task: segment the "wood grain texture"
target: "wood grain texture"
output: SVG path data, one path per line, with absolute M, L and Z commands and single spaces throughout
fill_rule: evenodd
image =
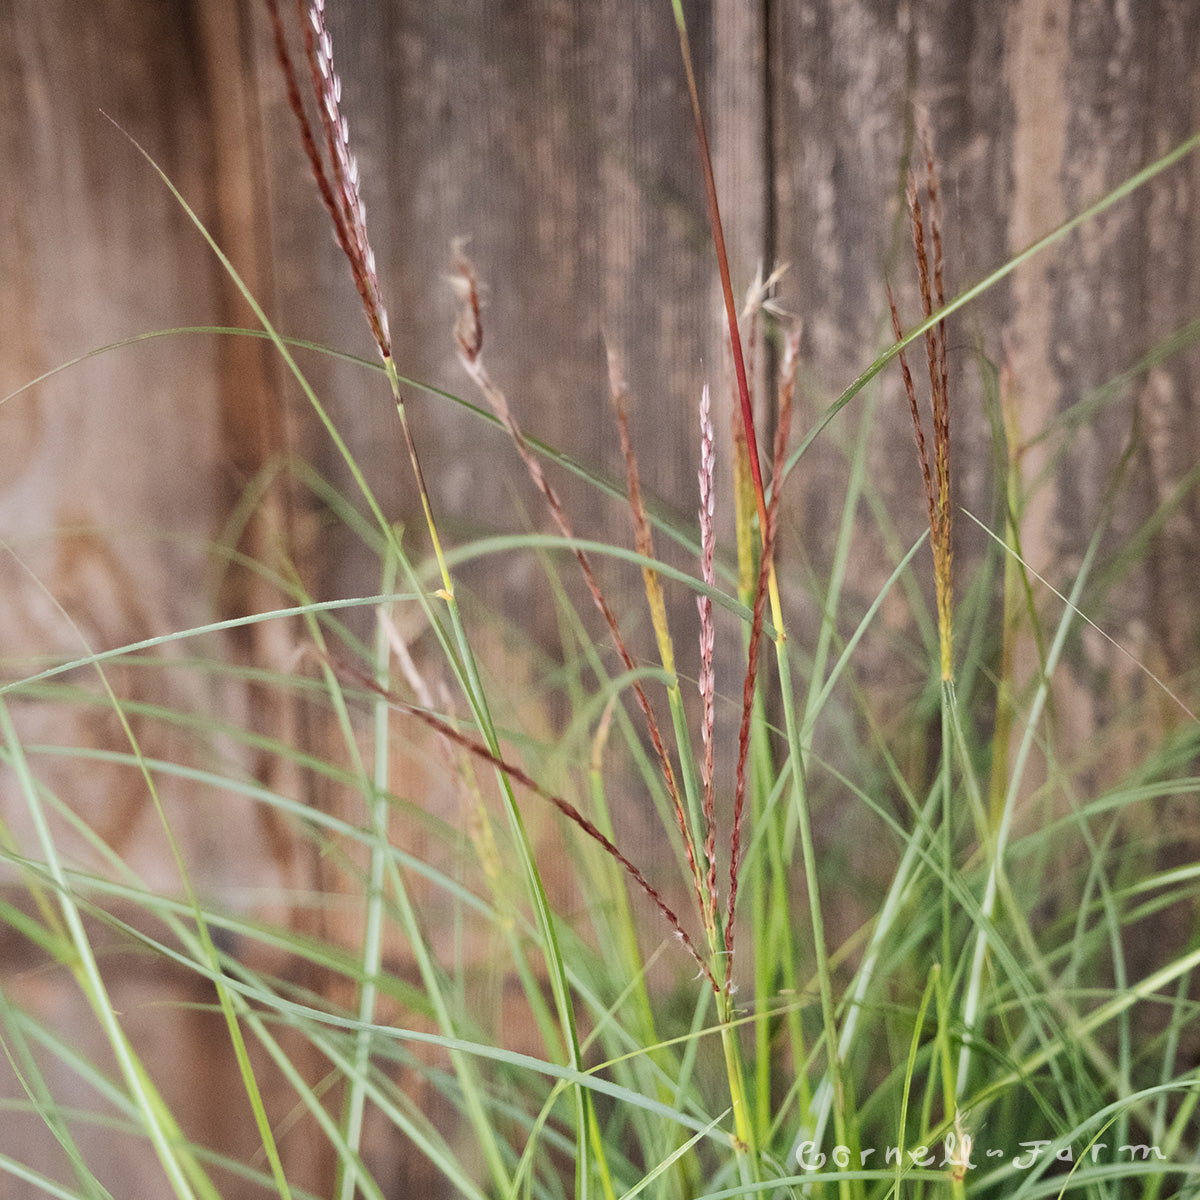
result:
M 675 29 L 666 0 L 330 0 L 329 20 L 400 372 L 474 401 L 451 342 L 450 244 L 464 236 L 486 288 L 484 357 L 526 431 L 617 477 L 622 467 L 607 398 L 606 343 L 626 363 L 643 484 L 672 513 L 694 511 L 698 396 L 707 378 L 728 398 L 712 253 Z M 1193 0 L 1002 0 L 718 0 L 685 4 L 709 117 L 736 288 L 745 290 L 760 265 L 790 264 L 779 298 L 804 324 L 800 436 L 890 341 L 884 286 L 893 278 L 909 326 L 919 313 L 901 204 L 916 105 L 927 111 L 941 163 L 950 293 L 968 286 L 1200 127 L 1200 25 Z M 369 333 L 303 160 L 260 6 L 247 0 L 0 1 L 0 393 L 117 339 L 183 324 L 253 324 L 245 304 L 174 200 L 105 113 L 146 147 L 211 229 L 282 332 L 373 359 Z M 957 502 L 996 525 L 995 468 L 985 412 L 985 381 L 1004 364 L 1019 399 L 1027 558 L 1065 591 L 1099 522 L 1110 522 L 1088 614 L 1196 704 L 1200 366 L 1193 333 L 1160 362 L 1156 350 L 1200 315 L 1200 158 L 1193 156 L 1011 275 L 951 322 Z M 21 393 L 0 407 L 0 646 L 9 674 L 45 657 L 114 645 L 279 604 L 281 593 L 252 572 L 217 572 L 209 548 L 248 485 L 282 455 L 300 456 L 350 495 L 348 472 L 272 351 L 259 341 L 178 335 L 98 355 Z M 786 480 L 783 567 L 798 638 L 816 629 L 820 608 L 805 580 L 828 576 L 854 441 L 865 428 L 865 465 L 899 545 L 920 535 L 925 508 L 898 378 L 888 373 L 839 415 Z M 451 544 L 487 531 L 549 527 L 506 439 L 453 402 L 414 387 L 407 393 L 435 506 Z M 1098 781 L 1172 715 L 1119 650 L 1089 633 L 1072 646 L 1057 708 L 1062 734 Z M 371 595 L 379 588 L 377 559 L 298 482 L 275 484 L 238 545 L 256 559 L 292 564 L 317 596 Z M 196 807 L 183 784 L 166 789 L 197 876 L 210 888 L 314 880 L 318 869 L 289 833 L 225 796 Z M 420 512 L 387 388 L 371 368 L 304 353 L 300 359 L 386 509 L 419 542 Z M 45 780 L 157 885 L 175 885 L 135 773 L 120 767 L 82 772 L 60 757 L 45 764 Z M 319 745 L 305 714 L 246 686 L 215 694 L 204 679 L 129 667 L 113 679 L 134 700 L 232 714 L 265 735 Z M 555 605 L 534 558 L 509 554 L 463 573 L 484 602 L 521 619 L 538 648 L 556 647 Z M 915 699 L 927 678 L 907 615 L 888 607 L 860 654 L 861 683 Z M 103 712 L 45 701 L 17 705 L 17 726 L 32 740 L 122 750 L 123 734 Z M 884 523 L 863 504 L 843 609 L 848 633 L 893 566 Z M 580 534 L 631 542 L 626 511 L 558 473 Z M 280 624 L 227 640 L 217 654 L 283 667 L 301 635 Z M 243 764 L 251 776 L 313 804 L 341 803 L 270 756 Z M 983 535 L 959 518 L 958 587 L 969 588 L 982 556 Z M 3 776 L 0 810 L 22 846 L 33 837 L 11 775 Z M 644 626 L 636 574 L 605 569 L 619 608 Z M 20 997 L 59 1023 L 77 1019 L 63 992 L 31 986 Z M 673 591 L 680 643 L 692 645 L 693 601 Z M 1159 514 L 1141 559 L 1126 565 L 1119 548 Z M 242 1145 L 211 1112 L 195 1119 L 216 1144 Z M 158 753 L 193 752 L 147 727 Z M 1118 495 L 1107 491 L 1122 458 L 1128 461 Z

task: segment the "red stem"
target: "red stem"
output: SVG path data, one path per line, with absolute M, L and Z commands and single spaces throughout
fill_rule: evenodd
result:
M 680 19 L 677 25 L 697 136 L 700 148 L 708 212 L 723 294 L 743 422 L 745 430 L 760 527 L 760 535 L 765 541 L 767 520 L 766 503 L 749 389 L 718 201 L 710 148 L 705 127 L 695 78 L 686 27 Z

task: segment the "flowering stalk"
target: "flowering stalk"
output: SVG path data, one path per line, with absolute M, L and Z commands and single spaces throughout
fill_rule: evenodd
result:
M 349 149 L 348 123 L 340 112 L 341 82 L 333 67 L 331 39 L 324 21 L 324 0 L 313 0 L 306 20 L 301 6 L 306 55 L 321 119 L 328 163 L 319 146 L 305 107 L 297 76 L 289 51 L 277 0 L 266 0 L 277 57 L 284 77 L 289 105 L 298 119 L 303 147 L 323 202 L 333 223 L 335 238 L 351 266 L 353 277 L 375 340 L 385 363 L 392 356 L 386 309 L 380 295 L 374 257 L 366 232 L 365 208 L 361 200 L 357 162 Z
M 367 236 L 364 205 L 360 194 L 358 164 L 349 147 L 348 121 L 340 111 L 341 82 L 333 67 L 331 38 L 324 21 L 324 0 L 311 0 L 309 20 L 304 26 L 306 54 L 325 135 L 328 157 L 340 204 L 331 209 L 339 241 L 350 263 L 356 286 L 362 299 L 368 322 L 385 362 L 392 358 L 387 314 L 380 295 L 373 251 Z
M 717 885 L 715 795 L 713 772 L 714 767 L 715 675 L 713 662 L 715 643 L 712 597 L 706 594 L 696 598 L 700 620 L 700 643 L 701 665 L 698 683 L 702 701 L 701 733 L 703 749 L 701 772 L 705 837 L 704 853 L 707 863 L 707 895 L 710 908 L 715 917 L 718 901 Z M 715 564 L 715 518 L 714 485 L 715 471 L 714 432 L 711 417 L 710 393 L 707 383 L 702 390 L 700 410 L 701 444 L 700 465 L 698 473 L 700 498 L 699 515 L 702 578 L 709 589 L 716 586 Z
M 297 75 L 288 47 L 277 0 L 266 0 L 277 56 L 284 78 L 289 104 L 299 123 L 302 144 L 320 195 L 333 224 L 335 239 L 348 261 L 373 338 L 380 353 L 397 410 L 441 578 L 444 598 L 453 598 L 453 585 L 442 549 L 427 488 L 406 413 L 405 403 L 393 357 L 387 311 L 379 287 L 375 256 L 368 237 L 364 204 L 361 198 L 357 160 L 350 149 L 348 123 L 340 108 L 341 82 L 333 63 L 332 40 L 324 20 L 325 0 L 310 0 L 306 16 L 304 0 L 296 0 L 304 30 L 305 54 L 321 124 L 323 151 L 307 114 Z
M 743 688 L 743 699 L 736 772 L 733 822 L 731 833 L 730 888 L 725 934 L 725 945 L 728 975 L 732 977 L 734 934 L 741 842 L 741 826 L 748 781 L 748 767 L 754 699 L 765 603 L 771 577 L 784 463 L 790 430 L 799 332 L 798 327 L 788 338 L 781 370 L 773 465 L 773 488 L 768 506 L 762 557 L 753 601 L 751 626 Z
M 462 364 L 512 440 L 534 484 L 542 494 L 551 516 L 564 538 L 574 542 L 574 531 L 559 497 L 515 419 L 503 391 L 491 380 L 480 355 L 483 339 L 477 281 L 473 265 L 463 253 L 461 245 L 456 247 L 454 284 L 459 295 L 460 307 L 454 330 Z M 703 875 L 698 863 L 695 841 L 684 804 L 684 797 L 654 709 L 641 682 L 636 678 L 632 684 L 671 803 L 701 912 L 705 911 Z M 609 630 L 618 653 L 627 671 L 634 672 L 637 666 L 621 632 L 618 621 L 600 587 L 588 555 L 577 546 L 573 550 L 591 597 Z M 665 634 L 665 609 L 662 618 Z M 712 979 L 706 963 L 705 972 Z
M 953 516 L 950 492 L 950 429 L 945 319 L 932 324 L 924 336 L 930 386 L 934 448 L 932 468 L 912 375 L 904 350 L 898 355 L 910 412 L 926 496 L 933 557 L 939 634 L 939 656 L 942 681 L 949 682 L 953 680 L 952 629 L 952 538 Z M 907 191 L 922 307 L 926 319 L 945 306 L 944 265 L 941 226 L 939 180 L 928 130 L 923 128 L 925 190 L 929 201 L 928 232 L 932 250 L 932 264 L 926 237 L 926 221 L 915 172 L 909 172 Z M 904 338 L 895 301 L 889 286 L 888 294 L 893 330 L 898 341 Z
M 776 638 L 785 637 L 781 604 L 774 565 L 766 555 L 767 501 L 763 482 L 748 379 L 738 321 L 709 144 L 696 81 L 686 23 L 681 0 L 672 0 L 700 155 L 711 234 L 716 255 L 727 323 L 747 460 L 759 524 L 759 537 L 767 564 L 767 583 Z
M 335 239 L 347 259 L 391 388 L 442 583 L 439 594 L 446 603 L 454 636 L 452 645 L 429 604 L 424 605 L 426 614 L 443 645 L 492 753 L 498 749 L 498 740 L 461 619 L 406 410 L 393 357 L 387 314 L 379 288 L 374 255 L 368 239 L 356 161 L 349 148 L 348 124 L 340 111 L 341 85 L 333 65 L 332 43 L 324 18 L 324 0 L 295 0 L 304 30 L 305 57 L 321 123 L 323 153 L 307 113 L 276 0 L 265 0 L 289 103 L 298 122 L 302 144 L 321 198 L 333 224 Z M 473 1063 L 457 1049 L 451 1055 L 485 1159 L 501 1192 L 511 1188 L 509 1169 L 500 1152 L 495 1130 L 484 1109 Z M 546 918 L 552 986 L 574 1067 L 582 1062 L 564 974 Z M 357 1078 L 347 1102 L 346 1131 L 349 1145 L 356 1146 L 361 1133 L 366 1091 Z M 430 962 L 422 965 L 422 975 L 444 1031 L 452 1036 L 457 1032 Z M 532 851 L 515 807 L 507 776 L 501 776 L 525 864 L 532 864 Z M 416 588 L 416 577 L 391 527 L 380 515 L 385 535 Z M 372 991 L 366 987 L 361 991 L 358 1016 L 364 1027 L 374 1020 Z M 534 868 L 527 867 L 539 913 L 545 915 L 545 897 Z M 586 1127 L 588 1101 L 576 1088 L 575 1095 L 580 1131 Z M 352 1171 L 342 1175 L 340 1195 L 347 1198 L 355 1185 Z M 369 1050 L 369 1036 L 364 1030 L 360 1044 Z
M 685 838 L 690 836 L 693 846 L 699 837 L 703 837 L 709 877 L 707 883 L 702 880 L 702 865 L 697 859 L 694 883 L 700 912 L 711 952 L 718 949 L 716 893 L 712 852 L 708 843 L 715 841 L 712 819 L 704 807 L 706 798 L 704 784 L 696 779 L 695 763 L 689 751 L 690 738 L 682 690 L 676 673 L 673 643 L 668 625 L 666 603 L 659 573 L 649 565 L 643 567 L 643 580 L 661 662 L 668 676 L 667 692 L 677 746 L 681 748 L 680 769 L 689 825 Z M 653 560 L 654 548 L 651 524 L 641 489 L 637 460 L 629 433 L 627 409 L 627 388 L 615 355 L 609 350 L 610 392 L 626 467 L 629 505 L 637 550 L 644 558 Z
M 449 742 L 490 764 L 507 778 L 551 804 L 605 850 L 649 898 L 670 925 L 676 937 L 696 962 L 701 973 L 715 990 L 717 986 L 708 965 L 674 912 L 637 866 L 589 819 L 572 803 L 542 787 L 526 772 L 487 746 L 465 735 L 455 726 L 428 710 L 406 702 L 363 672 L 345 664 L 337 664 L 339 671 L 385 701 L 394 708 L 424 723 Z

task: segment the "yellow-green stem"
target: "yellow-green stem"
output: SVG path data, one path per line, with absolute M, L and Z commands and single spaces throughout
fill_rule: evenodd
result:
M 1022 484 L 1020 461 L 1020 433 L 1017 414 L 1010 388 L 1005 388 L 1002 373 L 1001 394 L 1001 415 L 1004 425 L 1007 465 L 1005 488 L 1005 520 L 1003 588 L 1000 665 L 992 740 L 988 814 L 991 830 L 995 830 L 1001 818 L 1008 785 L 1008 770 L 1014 715 L 1013 691 L 1016 643 L 1022 607 L 1021 551 L 1019 530 Z
M 385 371 L 395 402 L 411 464 L 417 483 L 424 516 L 442 581 L 443 598 L 450 602 L 453 598 L 453 583 L 441 545 L 436 523 L 432 511 L 428 489 L 426 485 L 407 418 L 407 413 L 394 360 L 387 356 L 384 360 Z
M 733 1146 L 744 1185 L 759 1181 L 757 1142 L 756 1134 L 745 1085 L 741 1050 L 737 1038 L 737 1030 L 733 1023 L 734 1007 L 729 991 L 725 990 L 718 995 L 718 1012 L 720 1020 L 720 1032 L 734 1120 L 734 1133 Z
M 952 599 L 948 565 L 944 570 L 939 569 L 937 573 L 937 603 L 939 634 L 941 679 L 945 682 L 953 680 L 952 632 Z

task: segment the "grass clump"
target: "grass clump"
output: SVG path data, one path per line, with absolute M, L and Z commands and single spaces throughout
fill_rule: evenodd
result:
M 0 992 L 0 1040 L 25 1097 L 12 1105 L 58 1146 L 73 1182 L 54 1181 L 5 1150 L 0 1170 L 49 1195 L 113 1195 L 79 1136 L 100 1121 L 152 1152 L 170 1195 L 388 1196 L 382 1145 L 401 1145 L 410 1184 L 470 1197 L 638 1196 L 1189 1196 L 1197 1189 L 1197 867 L 1190 852 L 1163 866 L 1170 835 L 1158 819 L 1196 792 L 1197 721 L 1155 678 L 1180 715 L 1130 768 L 1083 792 L 1079 764 L 1058 754 L 1053 708 L 1055 682 L 1092 602 L 1122 471 L 1067 593 L 1048 593 L 1019 551 L 1024 502 L 1010 377 L 982 361 L 994 411 L 998 501 L 976 586 L 954 588 L 947 319 L 1019 260 L 947 302 L 937 166 L 928 132 L 907 192 L 922 318 L 908 335 L 889 291 L 894 340 L 792 447 L 800 329 L 775 317 L 760 286 L 737 313 L 682 7 L 673 5 L 697 128 L 735 380 L 728 468 L 719 465 L 710 388 L 699 388 L 698 505 L 694 529 L 667 527 L 644 496 L 619 353 L 608 354 L 609 390 L 626 472 L 624 490 L 634 549 L 581 539 L 552 481 L 563 456 L 526 436 L 485 363 L 479 280 L 460 246 L 454 256 L 459 361 L 483 404 L 471 410 L 505 430 L 556 531 L 498 535 L 455 546 L 441 533 L 406 412 L 411 389 L 395 361 L 321 0 L 303 6 L 302 61 L 276 0 L 266 0 L 278 58 L 308 161 L 361 299 L 422 503 L 425 553 L 383 514 L 287 341 L 246 298 L 350 468 L 368 516 L 299 463 L 294 480 L 324 497 L 379 560 L 377 596 L 317 601 L 285 567 L 270 577 L 291 603 L 238 621 L 291 621 L 304 631 L 287 668 L 237 667 L 200 652 L 186 664 L 210 687 L 252 682 L 304 708 L 316 747 L 173 705 L 132 702 L 108 684 L 112 663 L 149 675 L 177 670 L 188 645 L 220 630 L 194 629 L 28 671 L 0 693 L 0 736 L 36 839 L 26 844 L 4 827 L 0 851 L 19 881 L 0 907 L 3 924 L 69 975 L 93 1013 L 114 1072 Z M 811 646 L 791 634 L 799 605 L 777 565 L 789 477 L 826 426 L 895 359 L 912 419 L 929 521 L 934 618 L 923 600 L 924 539 L 905 545 L 863 467 L 870 419 L 850 444 L 834 576 L 817 586 L 820 620 Z M 96 951 L 103 932 L 197 985 L 197 1009 L 217 1014 L 259 1147 L 242 1158 L 194 1140 L 167 1100 L 157 1063 L 134 1045 Z M 278 915 L 199 892 L 162 786 L 184 777 L 206 797 L 230 793 L 318 864 Z M 39 777 L 39 763 L 114 762 L 148 795 L 182 883 L 177 894 L 149 884 Z M 558 605 L 563 653 L 514 696 L 496 632 L 518 636 L 460 581 L 465 562 L 519 553 L 536 557 Z M 857 654 L 896 597 L 909 599 L 925 697 L 901 707 L 855 678 Z M 127 750 L 27 744 L 8 706 L 46 700 L 116 714 Z M 892 554 L 886 584 L 854 621 L 841 604 L 860 508 Z M 640 570 L 657 661 L 636 652 L 596 568 L 610 558 Z M 760 461 L 748 362 L 767 343 L 778 349 L 770 470 Z M 833 814 L 875 845 L 872 877 L 857 879 L 823 853 L 819 824 Z M 103 1097 L 96 1112 L 77 1112 L 54 1094 L 47 1055 Z M 671 630 L 672 593 L 695 594 L 700 641 L 685 649 Z M 932 453 L 907 352 L 924 341 L 932 410 Z M 1177 161 L 1193 139 L 1093 205 L 1092 215 Z M 566 718 L 537 736 L 523 722 L 548 696 Z M 691 573 L 657 557 L 663 537 L 698 551 Z M 1155 955 L 1139 952 L 1146 929 L 1170 912 L 1172 936 Z M 567 570 L 580 572 L 602 632 L 571 602 Z M 933 748 L 922 770 L 903 761 L 895 745 L 920 734 Z M 280 762 L 298 789 L 265 785 L 248 760 Z M 158 757 L 141 729 L 170 730 L 187 753 Z M 342 617 L 348 607 L 369 611 L 374 634 L 364 641 Z M 1017 680 L 1014 646 L 1035 646 L 1033 677 Z M 726 643 L 740 648 L 737 679 L 718 676 Z M 89 862 L 63 853 L 65 830 L 89 850 Z M 868 910 L 843 934 L 838 907 Z M 636 819 L 623 812 L 630 789 L 644 802 Z

